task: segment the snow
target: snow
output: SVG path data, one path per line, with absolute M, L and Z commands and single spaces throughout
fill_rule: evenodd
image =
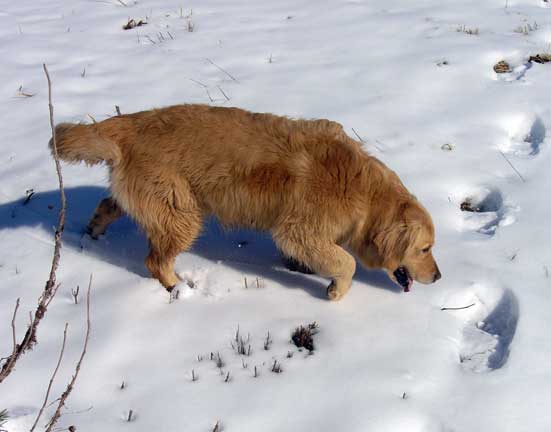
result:
M 341 122 L 351 137 L 355 128 L 368 150 L 395 170 L 432 214 L 438 234 L 435 254 L 444 278 L 433 286 L 416 285 L 405 295 L 381 273 L 358 269 L 351 292 L 338 304 L 324 299 L 326 279 L 286 271 L 268 235 L 250 232 L 223 232 L 213 220 L 192 250 L 177 257 L 176 270 L 195 282 L 195 288 L 181 287 L 180 299 L 171 302 L 159 283 L 149 277 L 143 264 L 148 242 L 130 219 L 119 220 L 99 242 L 81 235 L 97 202 L 108 193 L 105 167 L 63 166 L 69 209 L 58 279 L 62 286 L 39 330 L 37 347 L 23 356 L 15 371 L 0 387 L 0 407 L 10 411 L 9 432 L 27 431 L 33 423 L 58 356 L 65 322 L 70 323 L 66 353 L 52 393 L 53 400 L 65 389 L 81 350 L 85 331 L 84 290 L 92 272 L 92 336 L 83 366 L 59 426 L 75 425 L 79 431 L 212 431 L 218 420 L 223 431 L 330 431 L 433 432 L 550 430 L 551 339 L 548 324 L 551 261 L 548 192 L 550 188 L 551 64 L 528 64 L 528 56 L 551 50 L 551 7 L 544 0 L 365 1 L 339 0 L 262 2 L 205 0 L 183 4 L 167 0 L 102 0 L 21 0 L 0 3 L 0 119 L 1 131 L 0 178 L 0 357 L 12 350 L 10 321 L 16 298 L 22 298 L 16 333 L 21 337 L 48 274 L 59 200 L 56 175 L 46 146 L 50 135 L 43 61 L 52 75 L 56 121 L 99 121 L 115 114 L 115 105 L 128 112 L 179 103 L 208 103 L 307 118 L 327 118 Z M 288 343 L 295 326 L 318 322 L 313 356 Z M 238 327 L 242 335 L 250 334 L 251 356 L 236 355 L 231 345 Z M 492 66 L 502 59 L 510 63 L 513 72 L 497 75 Z M 483 209 L 481 213 L 461 212 L 460 205 L 466 198 Z M 121 28 L 130 19 L 147 19 L 148 25 L 125 31 Z M 525 35 L 514 30 L 536 21 L 538 28 Z M 82 294 L 76 306 L 70 292 L 78 285 Z M 209 353 L 223 358 L 222 374 Z M 273 342 L 269 350 L 262 348 L 268 331 Z M 275 359 L 283 373 L 270 372 Z M 36 193 L 23 205 L 28 188 Z

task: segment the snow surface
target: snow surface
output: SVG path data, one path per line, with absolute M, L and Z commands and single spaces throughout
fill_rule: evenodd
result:
M 59 205 L 56 176 L 46 144 L 50 136 L 43 62 L 48 64 L 53 81 L 56 122 L 101 120 L 115 114 L 114 105 L 128 112 L 179 103 L 209 103 L 308 118 L 328 118 L 342 123 L 350 135 L 360 134 L 367 149 L 394 169 L 431 212 L 437 229 L 436 255 L 444 278 L 433 286 L 417 285 L 406 295 L 379 272 L 358 271 L 351 292 L 338 304 L 324 299 L 326 280 L 287 271 L 268 236 L 250 232 L 225 233 L 212 221 L 192 251 L 178 256 L 176 270 L 196 282 L 196 288 L 183 288 L 180 298 L 172 303 L 158 282 L 148 277 L 143 263 L 148 243 L 132 221 L 123 218 L 97 243 L 81 233 L 98 200 L 108 193 L 105 167 L 63 166 L 69 211 L 58 278 L 62 285 L 39 330 L 39 344 L 22 358 L 15 372 L 0 386 L 0 406 L 12 415 L 6 426 L 10 432 L 28 431 L 41 404 L 60 349 L 64 322 L 70 323 L 66 353 L 52 393 L 52 401 L 64 390 L 82 348 L 85 326 L 84 292 L 90 273 L 94 278 L 92 290 L 92 334 L 84 366 L 58 426 L 76 425 L 78 431 L 212 431 L 217 421 L 223 431 L 373 431 L 378 432 L 551 431 L 551 338 L 549 329 L 551 256 L 549 218 L 551 107 L 551 64 L 528 64 L 528 56 L 551 50 L 551 4 L 542 0 L 382 0 L 178 1 L 160 0 L 20 0 L 0 2 L 0 131 L 0 356 L 11 352 L 11 315 L 16 298 L 22 298 L 16 333 L 22 335 L 48 273 L 53 246 L 53 230 Z M 315 321 L 319 324 L 313 356 L 288 342 L 294 327 Z M 238 356 L 231 347 L 237 327 L 242 335 L 250 334 L 251 356 Z M 128 18 L 147 19 L 147 25 L 127 31 L 121 30 Z M 505 58 L 514 71 L 498 76 L 492 66 Z M 460 205 L 467 198 L 484 212 L 461 212 Z M 75 306 L 70 289 L 81 288 L 81 301 Z M 535 23 L 538 29 L 522 34 L 515 30 Z M 209 353 L 223 357 L 222 373 Z M 270 372 L 274 361 L 282 365 L 282 374 Z M 27 189 L 35 190 L 28 204 L 22 205 Z M 273 342 L 267 351 L 263 346 L 268 331 Z M 474 304 L 464 310 L 440 310 Z

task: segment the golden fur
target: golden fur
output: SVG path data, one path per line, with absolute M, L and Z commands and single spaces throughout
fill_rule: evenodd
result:
M 346 135 L 340 124 L 326 120 L 295 120 L 269 114 L 258 114 L 235 108 L 224 108 L 199 105 L 178 105 L 115 117 L 90 125 L 60 123 L 56 128 L 58 154 L 64 161 L 96 164 L 105 161 L 110 169 L 112 197 L 102 201 L 89 225 L 91 236 L 96 237 L 124 212 L 134 218 L 147 234 L 151 245 L 145 266 L 168 290 L 180 281 L 173 269 L 175 256 L 189 248 L 201 231 L 204 218 L 212 214 L 226 227 L 236 226 L 271 232 L 275 243 L 286 256 L 291 257 L 332 281 L 328 289 L 329 299 L 338 300 L 349 290 L 355 269 L 355 261 L 348 249 L 370 268 L 384 268 L 394 280 L 393 271 L 404 265 L 413 279 L 429 284 L 440 276 L 430 250 L 434 240 L 434 229 L 429 214 L 406 189 L 395 173 L 378 160 L 364 152 L 359 143 Z

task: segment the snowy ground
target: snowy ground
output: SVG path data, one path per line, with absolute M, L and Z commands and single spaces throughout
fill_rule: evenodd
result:
M 61 289 L 39 330 L 39 343 L 0 387 L 0 409 L 7 408 L 12 416 L 6 427 L 10 432 L 27 431 L 35 418 L 60 349 L 64 322 L 69 322 L 68 348 L 52 394 L 55 400 L 70 378 L 84 338 L 85 303 L 73 304 L 71 289 L 85 287 L 92 272 L 92 335 L 84 366 L 59 426 L 76 425 L 78 431 L 212 431 L 217 420 L 223 431 L 371 431 L 392 432 L 551 431 L 551 338 L 549 330 L 551 256 L 549 218 L 551 119 L 551 64 L 528 64 L 528 56 L 551 50 L 551 3 L 542 0 L 298 1 L 197 1 L 109 0 L 0 1 L 0 130 L 0 357 L 11 351 L 10 321 L 15 299 L 22 298 L 17 331 L 21 335 L 47 276 L 51 258 L 53 229 L 59 204 L 55 172 L 46 145 L 50 135 L 47 110 L 47 89 L 41 65 L 46 61 L 53 79 L 56 121 L 89 121 L 115 115 L 115 104 L 126 112 L 185 102 L 209 103 L 310 118 L 323 117 L 341 122 L 352 137 L 354 128 L 366 143 L 366 148 L 394 169 L 431 212 L 438 232 L 435 253 L 444 277 L 439 283 L 403 294 L 379 272 L 359 271 L 348 297 L 336 304 L 324 300 L 326 280 L 285 271 L 269 237 L 251 232 L 224 233 L 212 222 L 191 252 L 178 256 L 177 270 L 197 283 L 172 304 L 160 285 L 148 276 L 142 262 L 148 245 L 132 221 L 123 218 L 97 243 L 81 235 L 96 202 L 107 193 L 106 168 L 64 167 L 69 209 L 60 272 Z M 314 355 L 299 351 L 288 341 L 295 326 L 315 321 L 319 324 Z M 251 356 L 238 356 L 230 346 L 238 326 L 242 335 L 250 334 Z M 504 58 L 514 71 L 498 76 L 491 68 Z M 121 28 L 130 18 L 147 20 L 148 24 L 126 32 Z M 461 212 L 460 205 L 468 197 L 481 213 Z M 222 373 L 210 356 L 211 351 L 223 359 Z M 21 205 L 29 188 L 35 191 L 27 205 Z M 270 372 L 275 361 L 282 365 L 282 374 Z M 273 342 L 267 351 L 263 346 L 268 331 Z M 466 310 L 440 310 L 474 304 Z M 518 176 L 502 155 L 506 156 L 524 179 Z M 131 409 L 134 421 L 125 422 Z

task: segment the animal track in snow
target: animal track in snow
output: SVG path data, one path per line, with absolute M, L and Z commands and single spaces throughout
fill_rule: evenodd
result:
M 507 362 L 510 351 L 510 346 L 515 334 L 519 316 L 519 309 L 518 302 L 512 291 L 505 291 L 501 298 L 493 308 L 490 313 L 475 323 L 471 322 L 464 330 L 462 347 L 460 353 L 460 362 L 464 368 L 473 372 L 485 372 L 501 368 Z M 482 312 L 486 308 L 480 308 Z
M 502 152 L 519 156 L 533 156 L 538 154 L 546 139 L 546 128 L 540 117 L 532 113 L 524 113 L 504 119 L 504 128 L 508 136 L 506 140 L 498 146 Z
M 455 194 L 455 198 L 451 201 L 456 203 L 462 213 L 462 219 L 460 225 L 460 230 L 475 230 L 481 233 L 489 235 L 493 235 L 496 231 L 498 227 L 506 226 L 514 223 L 515 219 L 513 212 L 517 210 L 516 207 L 505 201 L 501 193 L 498 189 L 489 187 L 478 187 L 467 189 Z
M 459 350 L 459 361 L 464 369 L 475 373 L 487 372 L 501 368 L 508 360 L 511 344 L 515 335 L 519 316 L 519 307 L 517 298 L 512 291 L 508 290 L 503 291 L 499 290 L 497 295 L 492 295 L 492 291 L 481 285 L 474 285 L 468 299 L 464 298 L 460 301 L 467 305 L 474 304 L 474 306 L 466 309 L 455 310 L 452 312 L 466 317 L 466 323 L 463 332 Z M 457 299 L 446 302 L 451 305 L 457 303 Z

